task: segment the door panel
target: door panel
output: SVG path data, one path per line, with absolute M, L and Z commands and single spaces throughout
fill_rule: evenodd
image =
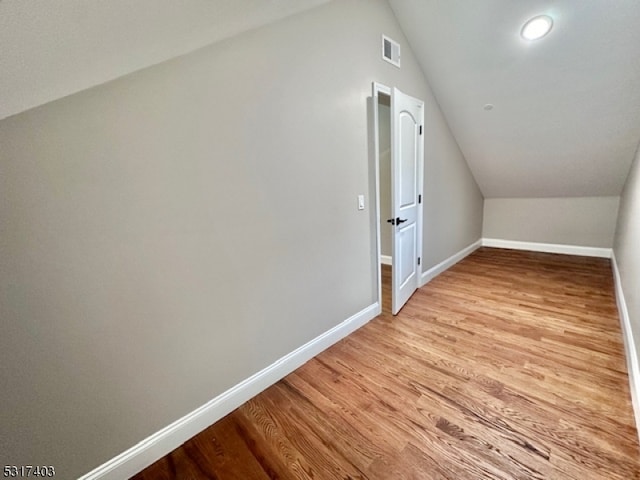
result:
M 400 112 L 400 137 L 399 141 L 400 145 L 399 161 L 400 194 L 400 204 L 401 208 L 411 207 L 415 204 L 416 198 L 416 179 L 417 175 L 416 142 L 416 120 L 406 112 Z
M 406 227 L 398 229 L 399 247 L 399 262 L 396 262 L 395 266 L 399 269 L 400 289 L 407 285 L 408 282 L 411 282 L 416 274 L 416 270 L 413 258 L 413 253 L 416 249 L 416 227 L 414 223 Z
M 421 248 L 421 210 L 418 198 L 421 192 L 422 158 L 423 147 L 422 143 L 421 126 L 423 122 L 423 102 L 406 95 L 394 88 L 391 99 L 391 146 L 392 211 L 394 222 L 394 233 L 392 237 L 393 261 L 392 286 L 392 313 L 396 315 L 418 286 L 420 273 L 418 259 Z

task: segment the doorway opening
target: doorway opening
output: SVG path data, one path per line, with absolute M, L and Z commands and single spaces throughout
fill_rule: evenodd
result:
M 397 89 L 374 83 L 373 88 L 375 155 L 377 255 L 379 297 L 382 313 L 396 315 L 419 285 L 421 273 L 422 241 L 423 130 L 424 116 L 424 104 L 421 100 L 408 96 Z
M 386 221 L 392 217 L 391 206 L 391 96 L 380 92 L 377 101 L 378 123 L 377 127 L 378 141 L 377 149 L 378 155 L 378 167 L 379 189 L 378 196 L 380 204 L 378 227 L 380 231 L 380 246 L 379 267 L 381 271 L 381 303 L 382 313 L 391 314 L 392 297 L 391 288 L 393 261 L 392 242 L 393 226 Z

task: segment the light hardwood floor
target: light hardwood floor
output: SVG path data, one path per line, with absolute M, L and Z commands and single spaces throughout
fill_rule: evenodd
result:
M 640 478 L 640 451 L 634 422 L 609 260 L 482 248 L 417 291 L 397 317 L 389 316 L 389 287 L 384 287 L 384 313 L 133 478 L 137 480 L 162 479 L 458 479 L 524 479 L 627 480 Z M 383 274 L 388 284 L 391 271 L 385 267 Z

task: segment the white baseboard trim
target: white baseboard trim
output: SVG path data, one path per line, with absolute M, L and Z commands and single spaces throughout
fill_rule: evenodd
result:
M 614 284 L 617 304 L 619 312 L 624 344 L 631 396 L 637 431 L 640 439 L 640 368 L 628 311 L 617 264 L 615 254 L 612 253 L 612 260 L 611 260 L 614 279 Z
M 380 260 L 381 264 L 388 265 L 392 265 L 392 257 L 387 255 L 380 255 Z
M 438 275 L 454 265 L 477 249 L 482 245 L 482 239 L 479 240 L 461 250 L 433 267 L 422 273 L 420 281 L 420 286 L 424 286 L 430 281 Z
M 487 238 L 482 238 L 482 246 L 500 248 L 534 251 L 539 252 L 567 254 L 572 255 L 611 258 L 612 250 L 611 248 L 592 247 L 556 244 L 517 241 Z
M 332 345 L 367 323 L 381 313 L 381 305 L 377 302 L 369 306 L 255 374 L 166 427 L 150 436 L 126 451 L 83 476 L 78 480 L 120 480 L 131 477 L 167 454 L 201 431 L 208 427 L 253 397 L 278 381 Z

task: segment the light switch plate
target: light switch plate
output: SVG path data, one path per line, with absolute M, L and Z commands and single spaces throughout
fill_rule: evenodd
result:
M 364 210 L 365 206 L 364 195 L 358 195 L 358 210 Z

